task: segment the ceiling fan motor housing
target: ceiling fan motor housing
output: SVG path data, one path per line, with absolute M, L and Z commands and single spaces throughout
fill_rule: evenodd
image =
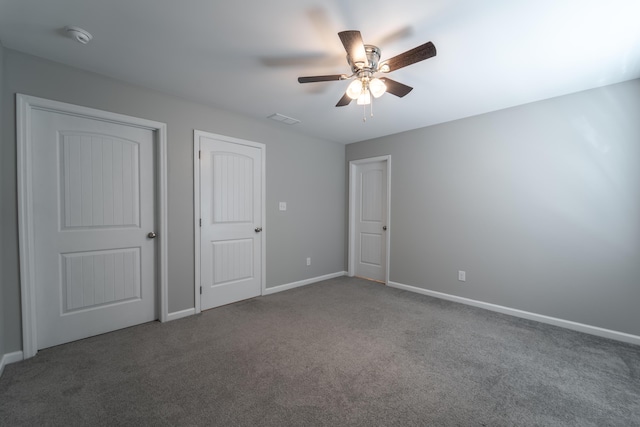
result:
M 375 73 L 378 69 L 378 65 L 380 57 L 381 51 L 377 46 L 371 45 L 364 45 L 367 59 L 369 63 L 369 67 L 364 67 L 364 63 L 358 62 L 354 63 L 349 55 L 347 56 L 347 60 L 354 74 L 357 74 L 362 71 L 367 71 L 371 73 Z

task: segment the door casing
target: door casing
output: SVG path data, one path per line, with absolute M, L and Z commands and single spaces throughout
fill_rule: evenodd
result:
M 260 214 L 262 219 L 261 258 L 261 295 L 265 295 L 266 283 L 266 238 L 267 234 L 266 219 L 266 178 L 266 153 L 265 144 L 212 133 L 198 130 L 194 130 L 194 249 L 195 253 L 194 292 L 195 297 L 194 300 L 196 314 L 201 312 L 201 300 L 200 296 L 201 278 L 201 239 L 200 226 L 201 212 L 200 193 L 201 189 L 200 182 L 200 137 L 204 137 L 211 138 L 235 144 L 245 145 L 258 148 L 262 151 L 261 201 L 262 207 Z
M 382 162 L 386 162 L 387 172 L 387 182 L 386 182 L 387 196 L 386 207 L 387 225 L 385 251 L 386 251 L 385 262 L 385 284 L 389 283 L 390 269 L 390 246 L 392 227 L 390 226 L 391 222 L 390 208 L 391 192 L 391 155 L 355 160 L 349 162 L 349 226 L 348 249 L 348 276 L 353 277 L 355 274 L 355 266 L 357 254 L 355 253 L 356 243 L 355 245 L 356 233 L 356 218 L 355 216 L 357 199 L 356 201 L 357 170 L 357 166 L 369 163 Z
M 106 121 L 119 124 L 149 129 L 155 133 L 156 153 L 155 163 L 156 169 L 156 227 L 158 231 L 157 256 L 157 280 L 159 321 L 164 322 L 168 316 L 167 285 L 167 249 L 168 245 L 167 234 L 167 170 L 166 147 L 166 124 L 158 122 L 85 107 L 21 94 L 16 94 L 18 201 L 19 240 L 23 351 L 23 359 L 35 356 L 37 352 L 37 332 L 36 287 L 34 219 L 33 211 L 32 152 L 33 145 L 31 132 L 32 110 L 42 110 Z

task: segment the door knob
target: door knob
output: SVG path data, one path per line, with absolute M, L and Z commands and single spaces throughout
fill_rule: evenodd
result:
M 149 232 L 147 235 L 148 238 L 152 239 L 158 236 L 157 235 L 155 232 Z
M 382 227 L 385 232 L 387 230 L 387 226 L 386 225 Z
M 262 231 L 262 228 L 261 227 L 257 227 L 256 229 L 255 227 L 255 232 L 258 233 Z

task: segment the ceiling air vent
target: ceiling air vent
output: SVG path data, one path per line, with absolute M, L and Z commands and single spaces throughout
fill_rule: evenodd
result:
M 277 113 L 275 113 L 267 117 L 270 119 L 289 125 L 300 123 L 300 120 L 290 117 Z

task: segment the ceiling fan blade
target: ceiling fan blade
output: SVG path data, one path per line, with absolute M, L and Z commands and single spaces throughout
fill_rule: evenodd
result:
M 340 99 L 336 105 L 336 107 L 339 107 L 348 105 L 352 100 L 352 98 L 351 98 L 345 93 L 341 99 Z
M 298 77 L 298 82 L 301 83 L 322 82 L 329 81 L 333 81 L 342 80 L 347 78 L 347 76 L 343 74 L 339 74 L 341 75 L 330 75 L 316 76 L 302 77 Z
M 382 80 L 386 86 L 386 92 L 387 92 L 399 97 L 403 97 L 409 93 L 413 88 L 398 82 L 385 77 L 379 79 Z
M 370 66 L 369 64 L 361 34 L 359 31 L 349 30 L 351 31 L 343 31 L 338 33 L 344 47 L 353 64 L 357 65 L 362 64 L 361 68 Z
M 431 41 L 387 60 L 383 61 L 379 67 L 379 70 L 383 72 L 390 72 L 430 58 L 437 54 L 435 46 Z

